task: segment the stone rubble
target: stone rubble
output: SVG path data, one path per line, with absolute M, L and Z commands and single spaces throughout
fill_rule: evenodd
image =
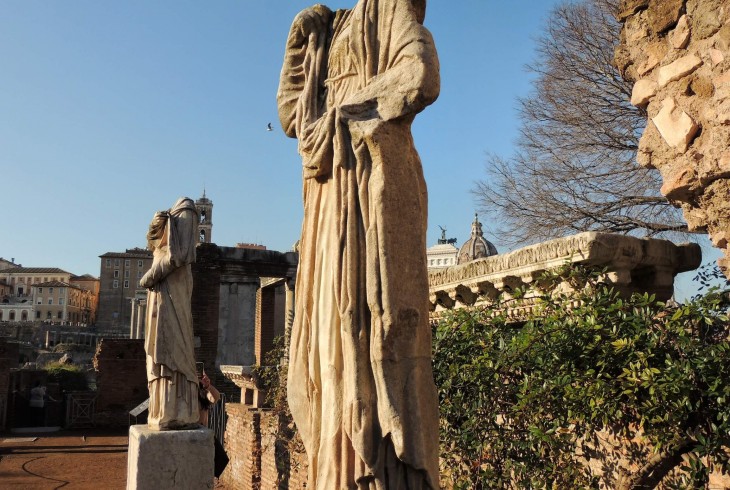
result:
M 730 4 L 725 0 L 621 0 L 618 19 L 623 23 L 620 42 L 615 51 L 615 62 L 623 77 L 635 82 L 630 103 L 647 109 L 648 123 L 641 139 L 637 158 L 638 164 L 658 169 L 664 180 L 661 192 L 675 205 L 681 207 L 691 230 L 707 231 L 714 245 L 722 249 L 725 255 L 718 263 L 730 278 L 730 252 L 726 238 L 730 225 L 730 82 Z

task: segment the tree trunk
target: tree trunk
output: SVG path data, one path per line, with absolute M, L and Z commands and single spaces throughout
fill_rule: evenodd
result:
M 637 490 L 654 489 L 671 470 L 681 463 L 683 454 L 690 453 L 696 442 L 690 439 L 682 439 L 659 453 L 652 455 L 646 463 L 636 472 L 621 479 L 617 490 Z

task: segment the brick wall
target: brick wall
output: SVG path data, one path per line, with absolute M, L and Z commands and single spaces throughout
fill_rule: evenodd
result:
M 229 465 L 221 477 L 222 481 L 226 488 L 237 490 L 292 490 L 306 488 L 307 473 L 306 456 L 301 452 L 290 452 L 289 447 L 285 442 L 276 440 L 277 416 L 270 411 L 253 409 L 241 404 L 226 404 L 226 410 L 228 418 L 225 437 L 225 447 L 230 460 Z
M 269 412 L 262 412 L 261 420 L 261 490 L 275 489 L 280 490 L 299 489 L 306 488 L 307 478 L 307 460 L 304 452 L 291 451 L 288 441 L 276 440 L 276 435 L 278 422 L 276 415 Z
M 218 344 L 220 281 L 221 272 L 219 247 L 210 243 L 202 243 L 197 246 L 196 253 L 196 262 L 192 264 L 193 284 L 193 291 L 191 305 L 193 320 L 194 336 L 198 338 L 200 342 L 195 351 L 196 361 L 204 363 L 206 373 L 215 387 L 221 392 L 226 394 L 227 400 L 235 402 L 240 401 L 240 389 L 232 382 L 224 377 L 216 365 Z
M 233 490 L 257 490 L 265 488 L 260 486 L 261 444 L 261 437 L 260 426 L 261 416 L 260 412 L 238 403 L 227 403 L 226 407 L 227 421 L 225 437 L 225 448 L 230 460 L 228 465 L 221 478 L 226 488 Z
M 103 339 L 98 347 L 94 359 L 94 367 L 96 371 L 97 393 L 95 421 L 97 426 L 126 426 L 129 422 L 129 411 L 149 397 L 148 392 L 145 361 L 144 340 L 116 339 Z
M 0 340 L 0 395 L 8 395 L 10 385 L 9 374 L 11 368 L 18 368 L 19 358 L 19 344 L 8 342 L 4 340 Z

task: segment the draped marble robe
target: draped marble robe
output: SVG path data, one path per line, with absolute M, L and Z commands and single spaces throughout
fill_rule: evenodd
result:
M 353 9 L 334 12 L 319 4 L 298 14 L 289 33 L 277 100 L 281 123 L 288 136 L 298 138 L 303 164 L 304 218 L 299 246 L 300 260 L 297 276 L 295 316 L 292 331 L 287 389 L 290 408 L 308 453 L 310 489 L 405 489 L 438 488 L 438 398 L 432 376 L 426 259 L 427 192 L 420 162 L 409 129 L 416 114 L 437 98 L 439 89 L 438 59 L 430 33 L 422 26 L 426 1 L 394 0 L 360 0 Z
M 148 421 L 148 426 L 155 430 L 166 430 L 190 428 L 196 425 L 199 419 L 198 388 L 199 383 L 195 366 L 191 304 L 193 283 L 190 263 L 195 262 L 198 214 L 193 201 L 188 198 L 180 198 L 170 210 L 156 213 L 151 223 L 147 238 L 149 247 L 153 252 L 153 261 L 151 267 L 140 280 L 140 286 L 148 288 L 145 342 L 147 374 L 150 399 Z

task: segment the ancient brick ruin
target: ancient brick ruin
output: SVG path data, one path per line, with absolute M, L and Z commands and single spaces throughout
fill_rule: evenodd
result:
M 635 82 L 631 103 L 647 109 L 648 121 L 639 145 L 638 160 L 641 165 L 658 169 L 664 181 L 661 191 L 671 202 L 681 207 L 691 230 L 708 232 L 712 243 L 726 254 L 719 262 L 726 275 L 730 275 L 730 91 L 730 5 L 724 0 L 622 0 L 618 19 L 623 23 L 620 42 L 615 54 L 616 65 L 625 78 Z

